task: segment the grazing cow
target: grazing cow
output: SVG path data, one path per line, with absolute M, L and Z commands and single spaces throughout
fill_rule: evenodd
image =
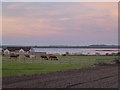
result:
M 36 55 L 31 55 L 29 56 L 31 59 L 36 58 Z
M 17 59 L 19 56 L 20 55 L 16 54 L 12 53 L 11 55 L 10 53 L 10 59 L 13 58 Z
M 30 55 L 29 54 L 25 54 L 26 57 L 29 58 L 30 58 Z
M 27 57 L 24 55 L 19 55 L 18 59 L 19 57 L 20 61 L 21 59 L 25 60 L 29 57 Z
M 5 56 L 5 54 L 3 53 L 0 55 Z
M 57 56 L 49 56 L 49 59 L 52 60 L 58 60 Z
M 66 56 L 66 54 L 62 54 L 62 56 Z
M 42 59 L 48 60 L 47 56 L 41 56 Z

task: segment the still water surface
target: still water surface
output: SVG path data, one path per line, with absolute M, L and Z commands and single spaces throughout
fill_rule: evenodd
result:
M 88 54 L 86 55 L 90 54 L 88 55 L 93 55 L 97 53 L 101 54 L 102 55 L 106 54 L 107 53 L 111 54 L 112 53 L 118 53 L 118 49 L 117 48 L 113 49 L 115 48 L 111 49 L 107 48 L 33 48 L 35 52 L 46 52 L 48 54 L 66 54 L 64 53 L 69 52 L 69 54 L 77 54 L 75 55 L 79 54 L 77 55 L 82 54 Z M 0 48 L 0 53 L 2 49 L 3 48 Z
M 118 51 L 118 49 L 114 49 L 104 48 L 88 48 L 90 49 L 86 48 L 34 48 L 34 51 L 37 52 L 46 52 L 48 54 L 66 54 L 64 53 L 69 52 L 71 54 L 87 54 L 92 55 L 98 53 L 102 55 L 106 54 L 107 53 L 111 54 L 112 53 L 117 53 Z

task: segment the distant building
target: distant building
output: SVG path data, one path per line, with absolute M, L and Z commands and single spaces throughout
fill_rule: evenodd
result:
M 7 49 L 6 49 L 2 51 L 4 52 L 2 53 L 6 54 L 10 54 L 10 51 Z
M 34 52 L 33 48 L 31 47 L 5 47 L 7 48 L 3 48 L 3 50 L 2 50 L 4 54 L 8 54 L 13 53 L 22 54 L 27 53 Z

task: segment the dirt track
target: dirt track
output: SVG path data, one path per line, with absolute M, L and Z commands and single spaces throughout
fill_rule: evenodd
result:
M 86 69 L 72 70 L 68 71 L 64 71 L 56 72 L 47 74 L 43 74 L 37 75 L 39 74 L 33 75 L 26 75 L 22 76 L 10 77 L 3 78 L 3 88 L 118 88 L 118 65 L 107 65 L 103 66 L 99 66 L 92 68 Z M 119 85 L 120 87 L 120 84 Z

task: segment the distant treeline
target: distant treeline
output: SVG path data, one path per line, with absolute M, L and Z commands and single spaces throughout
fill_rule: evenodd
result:
M 15 46 L 9 45 L 11 46 L 7 45 L 2 45 L 4 46 L 0 46 L 1 48 L 10 47 L 26 47 L 39 48 L 120 48 L 120 47 L 117 46 L 119 45 L 96 45 L 82 46 L 17 46 L 13 45 Z

